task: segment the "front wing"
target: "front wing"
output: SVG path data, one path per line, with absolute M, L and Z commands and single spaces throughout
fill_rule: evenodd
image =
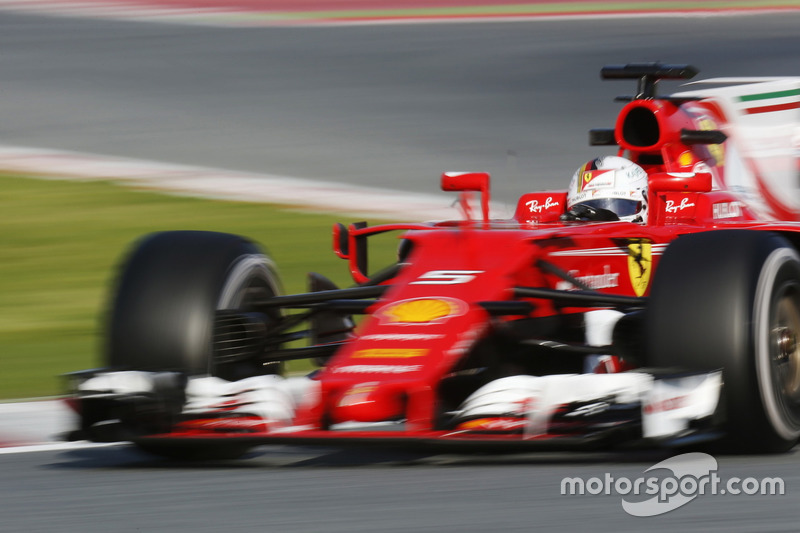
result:
M 338 446 L 367 446 L 460 452 L 600 449 L 622 444 L 674 446 L 720 437 L 718 407 L 722 385 L 721 372 L 679 374 L 636 372 L 612 374 L 583 374 L 536 376 L 513 376 L 496 380 L 477 390 L 456 410 L 442 414 L 436 428 L 415 427 L 414 421 L 398 420 L 373 423 L 346 422 L 337 424 L 321 424 L 314 408 L 320 404 L 319 383 L 312 379 L 263 376 L 230 383 L 216 378 L 186 378 L 180 374 L 143 372 L 99 372 L 83 380 L 71 402 L 82 422 L 70 438 L 100 441 L 131 441 L 140 445 L 179 450 L 253 447 L 272 444 Z

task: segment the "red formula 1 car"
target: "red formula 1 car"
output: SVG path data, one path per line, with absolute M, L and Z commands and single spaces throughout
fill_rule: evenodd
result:
M 441 188 L 460 192 L 465 220 L 409 224 L 335 226 L 333 251 L 348 263 L 356 285 L 341 290 L 321 275 L 312 274 L 306 294 L 281 295 L 274 266 L 255 244 L 236 235 L 202 232 L 168 232 L 149 235 L 135 246 L 120 273 L 107 330 L 106 369 L 74 373 L 72 403 L 81 418 L 73 437 L 102 441 L 130 441 L 153 453 L 176 457 L 237 455 L 263 444 L 384 445 L 458 450 L 520 450 L 598 448 L 632 443 L 668 446 L 715 440 L 740 451 L 773 452 L 791 449 L 800 435 L 800 209 L 798 155 L 800 148 L 800 78 L 716 79 L 664 98 L 655 94 L 658 80 L 692 78 L 697 72 L 688 65 L 639 64 L 604 67 L 603 78 L 639 80 L 637 94 L 626 101 L 613 129 L 591 131 L 591 144 L 613 146 L 614 155 L 587 163 L 575 175 L 569 191 L 528 193 L 521 197 L 513 219 L 492 219 L 489 214 L 489 176 L 481 173 L 444 174 Z M 374 275 L 367 271 L 367 242 L 372 235 L 399 230 L 398 263 Z M 319 368 L 308 376 L 282 377 L 282 361 L 311 358 Z M 480 212 L 471 217 L 469 195 L 480 192 Z

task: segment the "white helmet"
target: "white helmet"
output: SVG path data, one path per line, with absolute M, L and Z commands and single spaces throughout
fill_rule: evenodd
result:
M 572 177 L 567 198 L 567 209 L 573 220 L 579 219 L 620 220 L 632 222 L 645 222 L 647 218 L 648 175 L 642 168 L 629 160 L 618 156 L 605 156 L 590 161 L 579 168 Z M 596 217 L 591 214 L 602 213 Z M 579 205 L 577 209 L 572 208 Z

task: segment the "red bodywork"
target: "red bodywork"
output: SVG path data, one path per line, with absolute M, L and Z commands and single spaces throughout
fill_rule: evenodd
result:
M 743 196 L 727 189 L 726 151 L 731 140 L 695 143 L 684 132 L 723 132 L 730 137 L 729 118 L 713 99 L 697 101 L 641 98 L 624 105 L 612 133 L 619 154 L 641 165 L 650 175 L 648 223 L 644 224 L 621 222 L 561 222 L 566 206 L 566 191 L 533 192 L 520 197 L 513 219 L 490 219 L 489 175 L 477 173 L 443 175 L 442 190 L 460 191 L 465 220 L 423 224 L 354 225 L 334 228 L 334 251 L 348 262 L 355 283 L 369 282 L 364 252 L 369 235 L 399 230 L 409 249 L 396 275 L 380 283 L 389 287 L 368 309 L 365 317 L 314 378 L 320 383 L 318 400 L 299 409 L 292 429 L 280 431 L 255 421 L 194 420 L 177 425 L 171 434 L 147 436 L 139 440 L 199 440 L 224 438 L 253 443 L 382 440 L 386 442 L 518 442 L 525 439 L 519 432 L 469 432 L 440 427 L 439 419 L 450 406 L 442 403 L 442 384 L 465 368 L 464 361 L 479 351 L 480 344 L 500 329 L 519 320 L 577 316 L 592 308 L 582 304 L 515 294 L 519 286 L 572 292 L 579 289 L 634 298 L 646 298 L 662 254 L 672 240 L 683 234 L 727 228 L 759 229 L 782 233 L 798 232 L 800 216 L 775 197 L 755 170 L 754 179 L 761 183 L 768 209 L 755 210 Z M 497 313 L 484 302 L 528 304 Z M 401 430 L 367 425 L 402 420 Z M 333 429 L 343 423 L 361 424 L 358 429 L 345 431 Z M 628 368 L 617 360 L 597 372 Z M 493 419 L 493 424 L 514 427 L 515 419 Z M 480 194 L 479 208 L 474 209 L 469 195 Z M 569 436 L 551 433 L 534 437 L 540 439 Z M 585 286 L 577 288 L 569 279 L 579 280 Z M 748 167 L 748 159 L 742 156 L 741 166 Z

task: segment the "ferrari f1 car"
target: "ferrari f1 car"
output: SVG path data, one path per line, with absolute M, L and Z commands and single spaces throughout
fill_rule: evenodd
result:
M 150 452 L 173 457 L 240 455 L 251 448 L 268 444 L 381 445 L 463 451 L 601 448 L 628 445 L 677 446 L 714 441 L 746 453 L 790 450 L 800 435 L 800 210 L 798 154 L 800 150 L 800 78 L 711 79 L 669 96 L 655 94 L 660 79 L 686 80 L 697 74 L 692 66 L 650 63 L 603 67 L 602 78 L 638 80 L 636 95 L 626 98 L 613 129 L 590 131 L 590 144 L 605 147 L 643 169 L 646 186 L 638 203 L 649 206 L 643 219 L 631 221 L 590 202 L 572 209 L 565 190 L 523 194 L 511 219 L 491 218 L 487 173 L 444 173 L 441 188 L 458 192 L 465 216 L 461 220 L 370 226 L 363 222 L 333 227 L 333 252 L 348 263 L 355 285 L 340 289 L 320 274 L 310 274 L 308 293 L 283 296 L 274 264 L 255 243 L 243 237 L 211 232 L 165 232 L 147 236 L 135 245 L 120 272 L 107 325 L 104 369 L 73 373 L 71 402 L 81 421 L 71 437 L 99 441 L 129 441 Z M 398 260 L 390 269 L 368 272 L 368 239 L 384 232 L 399 232 Z M 283 362 L 310 359 L 317 367 L 310 375 L 283 377 Z M 602 169 L 586 166 L 577 176 L 579 188 L 598 178 Z M 480 193 L 480 207 L 472 208 L 471 197 Z

